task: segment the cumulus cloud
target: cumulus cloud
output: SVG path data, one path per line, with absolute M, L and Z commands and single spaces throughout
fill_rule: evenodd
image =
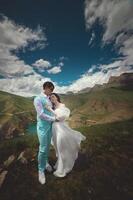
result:
M 27 76 L 28 77 L 18 77 L 14 78 L 0 79 L 0 90 L 6 91 L 10 93 L 16 94 L 22 96 L 33 96 L 39 94 L 42 90 L 42 86 L 45 81 L 51 81 L 51 79 L 47 77 L 44 77 L 40 75 L 35 73 L 35 74 Z
M 58 83 L 57 83 L 53 81 L 49 78 L 47 77 L 43 77 L 43 76 L 36 73 L 30 75 L 26 77 L 22 76 L 24 77 L 17 78 L 19 77 L 13 78 L 0 79 L 0 90 L 6 91 L 10 93 L 16 94 L 22 96 L 33 96 L 41 93 L 42 91 L 42 86 L 45 81 L 51 81 L 54 83 L 55 87 L 55 92 L 64 94 L 68 92 L 73 92 L 75 93 L 86 88 L 87 87 L 92 87 L 96 84 L 100 84 L 107 83 L 111 75 L 112 76 L 118 76 L 122 73 L 127 72 L 132 72 L 132 69 L 129 65 L 127 69 L 125 67 L 121 67 L 115 68 L 119 63 L 114 62 L 112 65 L 108 66 L 107 65 L 108 69 L 104 70 L 106 67 L 105 65 L 97 66 L 99 67 L 99 71 L 95 72 L 94 71 L 96 68 L 96 66 L 92 66 L 89 70 L 78 79 L 74 81 L 69 85 L 67 86 L 59 86 Z
M 41 59 L 37 60 L 35 63 L 31 64 L 38 69 L 38 70 L 43 71 L 49 68 L 50 66 L 51 68 L 51 63 L 49 61 Z
M 104 63 L 104 65 L 100 65 L 99 68 L 100 70 L 101 68 L 101 71 L 112 69 L 117 68 L 123 65 L 123 61 L 119 60 L 117 61 L 116 61 L 110 64 L 105 65 Z
M 24 96 L 31 96 L 39 94 L 41 90 L 43 82 L 48 81 L 46 80 L 52 81 L 55 85 L 55 92 L 60 93 L 65 93 L 69 91 L 73 92 L 77 92 L 87 87 L 92 87 L 96 84 L 102 84 L 108 82 L 110 76 L 118 76 L 125 72 L 132 72 L 133 58 L 133 38 L 132 34 L 133 26 L 133 4 L 131 0 L 85 0 L 85 17 L 86 27 L 89 31 L 98 19 L 104 29 L 102 40 L 105 46 L 110 42 L 113 42 L 115 47 L 121 55 L 118 59 L 109 64 L 102 64 L 94 65 L 84 74 L 77 80 L 73 81 L 70 85 L 66 86 L 60 86 L 55 82 L 53 82 L 50 78 L 41 76 L 34 71 L 31 66 L 27 65 L 23 60 L 19 59 L 19 57 L 12 53 L 12 50 L 18 51 L 30 47 L 28 48 L 32 50 L 38 48 L 43 48 L 46 43 L 46 38 L 44 34 L 42 29 L 39 27 L 34 31 L 26 27 L 17 24 L 5 17 L 0 22 L 0 74 L 6 78 L 4 79 L 0 79 L 0 89 L 6 91 L 16 94 Z M 50 74 L 56 74 L 61 72 L 61 68 L 64 64 L 63 60 L 64 61 L 69 59 L 63 56 L 59 58 L 59 63 L 53 68 L 50 62 L 42 59 L 36 61 L 33 66 L 40 70 L 46 70 Z M 95 38 L 94 32 L 92 32 L 91 38 L 89 42 L 90 46 Z
M 50 74 L 56 74 L 61 72 L 61 66 L 56 66 L 52 68 L 46 71 Z
M 58 65 L 62 67 L 63 65 L 64 67 L 64 63 L 63 62 L 59 62 L 59 64 Z
M 3 17 L 0 21 L 0 74 L 4 77 L 10 77 L 21 76 L 30 74 L 34 73 L 33 69 L 17 56 L 13 52 L 21 50 L 23 50 L 26 48 L 31 48 L 31 46 L 35 48 L 44 48 L 46 40 L 47 40 L 43 31 L 39 25 L 36 30 L 33 30 L 27 27 L 20 25 L 17 24 L 13 21 L 4 16 Z
M 58 83 L 57 83 L 53 81 L 48 77 L 45 77 L 36 73 L 31 75 L 30 75 L 26 77 L 16 77 L 12 78 L 0 79 L 0 89 L 1 91 L 5 91 L 10 93 L 15 94 L 22 96 L 28 97 L 35 96 L 39 94 L 43 91 L 43 87 L 42 87 L 44 82 L 47 81 L 52 81 L 55 86 L 55 92 L 60 93 L 65 93 L 67 92 L 69 88 L 66 86 L 59 86 Z
M 105 28 L 105 32 L 103 36 L 103 40 L 106 41 L 111 39 L 118 33 L 122 31 L 128 31 L 132 29 L 133 29 L 133 11 L 132 13 L 133 7 L 133 2 L 130 0 L 124 1 L 126 0 L 99 0 L 86 0 L 85 3 L 85 14 L 86 26 L 89 30 L 98 18 L 99 19 L 101 23 Z
M 119 55 L 121 55 L 121 59 L 120 57 L 119 60 L 109 64 L 110 65 L 102 65 L 101 68 L 103 70 L 108 70 L 110 67 L 110 70 L 114 68 L 120 68 L 121 73 L 122 73 L 130 68 L 129 66 L 133 65 L 133 38 L 132 34 L 133 30 L 133 2 L 130 0 L 124 1 L 126 0 L 86 0 L 85 3 L 85 11 L 84 13 L 85 17 L 85 21 L 87 30 L 90 30 L 95 22 L 98 20 L 100 24 L 104 27 L 104 31 L 102 39 L 104 45 L 106 45 L 110 42 L 113 42 L 114 46 L 117 50 Z
M 96 22 L 97 18 L 103 26 L 104 26 L 105 30 L 103 37 L 103 40 L 105 43 L 111 40 L 116 38 L 117 35 L 117 41 L 116 43 L 120 45 L 123 44 L 123 41 L 124 38 L 127 39 L 126 35 L 128 32 L 128 39 L 130 36 L 129 32 L 133 30 L 133 11 L 132 13 L 133 7 L 133 2 L 130 0 L 124 1 L 126 0 L 99 0 L 86 0 L 85 3 L 85 16 L 86 28 L 89 29 L 93 26 L 92 25 Z M 123 37 L 123 39 L 121 38 L 121 41 L 120 38 L 122 35 Z M 119 41 L 118 43 L 118 39 L 119 37 Z
M 126 72 L 132 72 L 132 67 L 128 66 L 128 68 L 122 67 L 115 68 L 116 63 L 115 62 L 113 67 L 113 64 L 109 66 L 108 67 L 107 65 L 108 69 L 106 72 L 106 74 L 104 70 L 105 66 L 104 64 L 103 69 L 98 71 L 94 73 L 89 73 L 92 72 L 94 70 L 94 66 L 84 74 L 77 80 L 75 81 L 70 85 L 66 88 L 64 88 L 64 92 L 70 91 L 75 93 L 88 87 L 92 88 L 93 86 L 94 88 L 95 84 L 101 84 L 106 83 L 108 82 L 110 77 L 113 76 L 118 76 L 123 73 Z M 103 67 L 101 66 L 100 66 L 101 68 Z
M 33 66 L 37 69 L 38 69 L 39 72 L 43 72 L 46 71 L 50 74 L 56 74 L 62 71 L 61 68 L 62 66 L 63 68 L 64 64 L 62 61 L 58 63 L 58 66 L 52 67 L 52 65 L 49 61 L 41 59 L 38 60 L 34 63 L 31 65 Z

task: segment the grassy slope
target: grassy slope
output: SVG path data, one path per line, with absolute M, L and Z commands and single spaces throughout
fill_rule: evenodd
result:
M 45 186 L 41 186 L 38 182 L 37 178 L 37 158 L 32 162 L 27 165 L 22 165 L 16 161 L 9 169 L 9 171 L 5 181 L 0 191 L 2 200 L 9 200 L 13 199 L 28 200 L 30 199 L 35 200 L 47 199 L 48 200 L 69 200 L 67 199 L 76 200 L 87 199 L 98 200 L 129 200 L 133 199 L 133 160 L 133 120 L 130 120 L 121 122 L 91 126 L 92 127 L 82 127 L 78 129 L 87 137 L 86 141 L 82 145 L 82 150 L 80 153 L 73 170 L 66 178 L 59 179 L 50 174 L 46 174 L 47 182 Z M 0 155 L 3 160 L 7 159 L 7 157 L 13 153 L 18 155 L 18 153 L 27 147 L 31 149 L 32 152 L 37 152 L 38 142 L 35 134 L 31 136 L 25 136 L 21 138 L 16 138 L 15 140 L 11 140 L 10 143 L 6 141 L 0 144 Z M 50 156 L 50 161 L 53 165 L 55 161 L 55 155 L 53 149 L 51 149 Z
M 0 91 L 0 111 L 3 113 L 9 113 L 20 112 L 24 110 L 27 111 L 27 110 L 31 110 L 33 109 L 32 102 L 30 99 L 23 97 L 11 94 L 6 92 Z
M 113 121 L 127 119 L 133 116 L 133 91 L 129 90 L 122 90 L 118 88 L 104 88 L 106 89 L 95 91 L 93 91 L 89 93 L 70 95 L 62 96 L 62 101 L 66 103 L 66 104 L 71 110 L 71 120 L 81 120 L 81 123 L 85 121 L 87 119 L 92 120 L 96 120 L 98 124 L 99 123 L 111 122 Z M 31 112 L 27 113 L 24 113 L 20 115 L 16 115 L 13 113 L 24 111 L 31 111 L 34 110 L 33 104 L 31 99 L 29 99 L 22 97 L 6 93 L 7 92 L 0 92 L 0 109 L 2 113 L 10 113 L 14 115 L 10 116 L 12 115 L 0 115 L 0 120 L 2 125 L 3 124 L 7 122 L 14 123 L 17 121 L 18 123 L 24 119 L 24 118 L 28 119 L 33 118 L 35 117 L 35 113 L 31 116 Z
M 63 100 L 66 104 L 71 109 L 72 113 L 72 119 L 76 120 L 79 119 L 84 121 L 84 119 L 96 120 L 99 123 L 109 122 L 119 120 L 127 119 L 133 116 L 133 91 L 129 90 L 123 90 L 116 88 L 105 88 L 105 89 L 84 94 L 73 95 L 67 96 L 64 98 L 63 96 Z
M 32 119 L 34 118 L 33 110 L 34 110 L 32 101 L 31 100 L 31 99 L 26 98 L 15 95 L 0 91 L 0 122 L 1 126 L 6 125 L 8 122 L 8 126 L 10 124 L 15 127 L 17 127 L 19 129 L 23 128 L 23 122 L 27 120 L 27 122 Z M 20 112 L 24 112 L 22 111 L 26 111 L 26 113 L 18 113 Z

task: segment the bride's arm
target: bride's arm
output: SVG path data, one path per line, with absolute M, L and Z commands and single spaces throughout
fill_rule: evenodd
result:
M 62 117 L 58 117 L 54 110 L 49 106 L 46 104 L 45 107 L 46 109 L 54 114 L 56 118 L 56 122 L 58 122 L 64 120 L 64 116 L 62 119 Z
M 47 110 L 51 112 L 55 115 L 55 113 L 53 109 L 49 106 L 46 104 L 45 107 Z
M 68 119 L 70 115 L 70 109 L 65 106 L 65 104 L 63 104 L 62 109 L 62 113 L 61 111 L 59 118 L 58 116 L 59 121 L 63 121 L 68 120 Z

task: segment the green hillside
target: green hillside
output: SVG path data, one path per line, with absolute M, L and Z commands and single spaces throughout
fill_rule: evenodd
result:
M 108 83 L 100 86 L 100 85 L 95 86 L 91 89 L 90 89 L 86 92 L 82 92 L 75 94 L 71 94 L 61 95 L 61 100 L 69 107 L 71 111 L 71 115 L 69 121 L 70 127 L 79 127 L 83 125 L 88 126 L 94 124 L 99 124 L 112 122 L 125 120 L 129 119 L 133 117 L 133 74 L 124 73 L 118 77 L 111 77 Z M 9 138 L 20 133 L 25 132 L 26 125 L 35 120 L 36 115 L 33 104 L 33 98 L 26 98 L 4 92 L 0 91 L 0 138 L 5 137 Z
M 133 92 L 132 87 L 128 87 L 129 82 L 126 75 L 126 79 L 122 75 L 119 79 L 113 78 L 111 82 L 102 86 L 97 86 L 93 88 L 85 93 L 61 95 L 62 102 L 63 102 L 71 109 L 71 114 L 69 122 L 71 127 L 74 127 L 85 135 L 86 139 L 81 146 L 81 150 L 71 173 L 64 178 L 57 178 L 52 174 L 47 173 L 46 176 L 47 180 L 46 185 L 40 185 L 38 181 L 37 163 L 38 141 L 36 134 L 26 134 L 25 126 L 35 120 L 35 111 L 33 105 L 33 99 L 21 97 L 3 92 L 0 92 L 0 108 L 1 112 L 0 119 L 1 126 L 0 133 L 1 138 L 5 136 L 14 136 L 20 133 L 25 132 L 23 136 L 13 138 L 9 140 L 0 140 L 0 184 L 1 182 L 1 174 L 6 172 L 6 176 L 0 188 L 0 198 L 3 200 L 19 199 L 20 200 L 40 200 L 44 199 L 51 200 L 82 200 L 80 199 L 89 200 L 133 200 L 133 114 Z M 56 161 L 55 153 L 53 147 L 51 147 L 49 160 L 52 167 Z M 22 152 L 27 163 L 22 163 L 18 158 Z M 10 165 L 6 165 L 9 163 L 8 156 L 12 156 L 14 159 Z M 130 86 L 132 86 L 132 77 L 130 74 Z
M 5 137 L 9 138 L 20 133 L 24 132 L 24 129 L 26 125 L 27 124 L 34 119 L 35 119 L 35 115 L 32 101 L 31 100 L 31 99 L 26 98 L 11 94 L 1 91 L 0 92 L 0 126 L 1 124 L 0 138 Z
M 124 90 L 117 88 L 104 88 L 101 90 L 91 91 L 87 93 L 81 94 L 70 95 L 62 96 L 62 100 L 71 110 L 71 115 L 70 124 L 75 127 L 79 126 L 84 123 L 87 123 L 87 119 L 89 125 L 89 120 L 96 121 L 96 123 L 101 123 L 117 121 L 130 118 L 133 117 L 133 90 Z

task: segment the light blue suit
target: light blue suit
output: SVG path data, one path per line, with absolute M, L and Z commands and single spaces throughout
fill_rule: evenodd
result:
M 49 149 L 51 141 L 52 133 L 52 121 L 55 121 L 55 116 L 45 108 L 45 106 L 46 104 L 52 107 L 52 105 L 49 99 L 45 94 L 38 95 L 40 96 L 35 97 L 34 101 L 34 105 L 37 112 L 37 133 L 39 141 L 40 146 L 39 144 L 38 161 L 38 170 L 42 172 L 44 171 L 46 167 L 46 163 L 48 160 Z

